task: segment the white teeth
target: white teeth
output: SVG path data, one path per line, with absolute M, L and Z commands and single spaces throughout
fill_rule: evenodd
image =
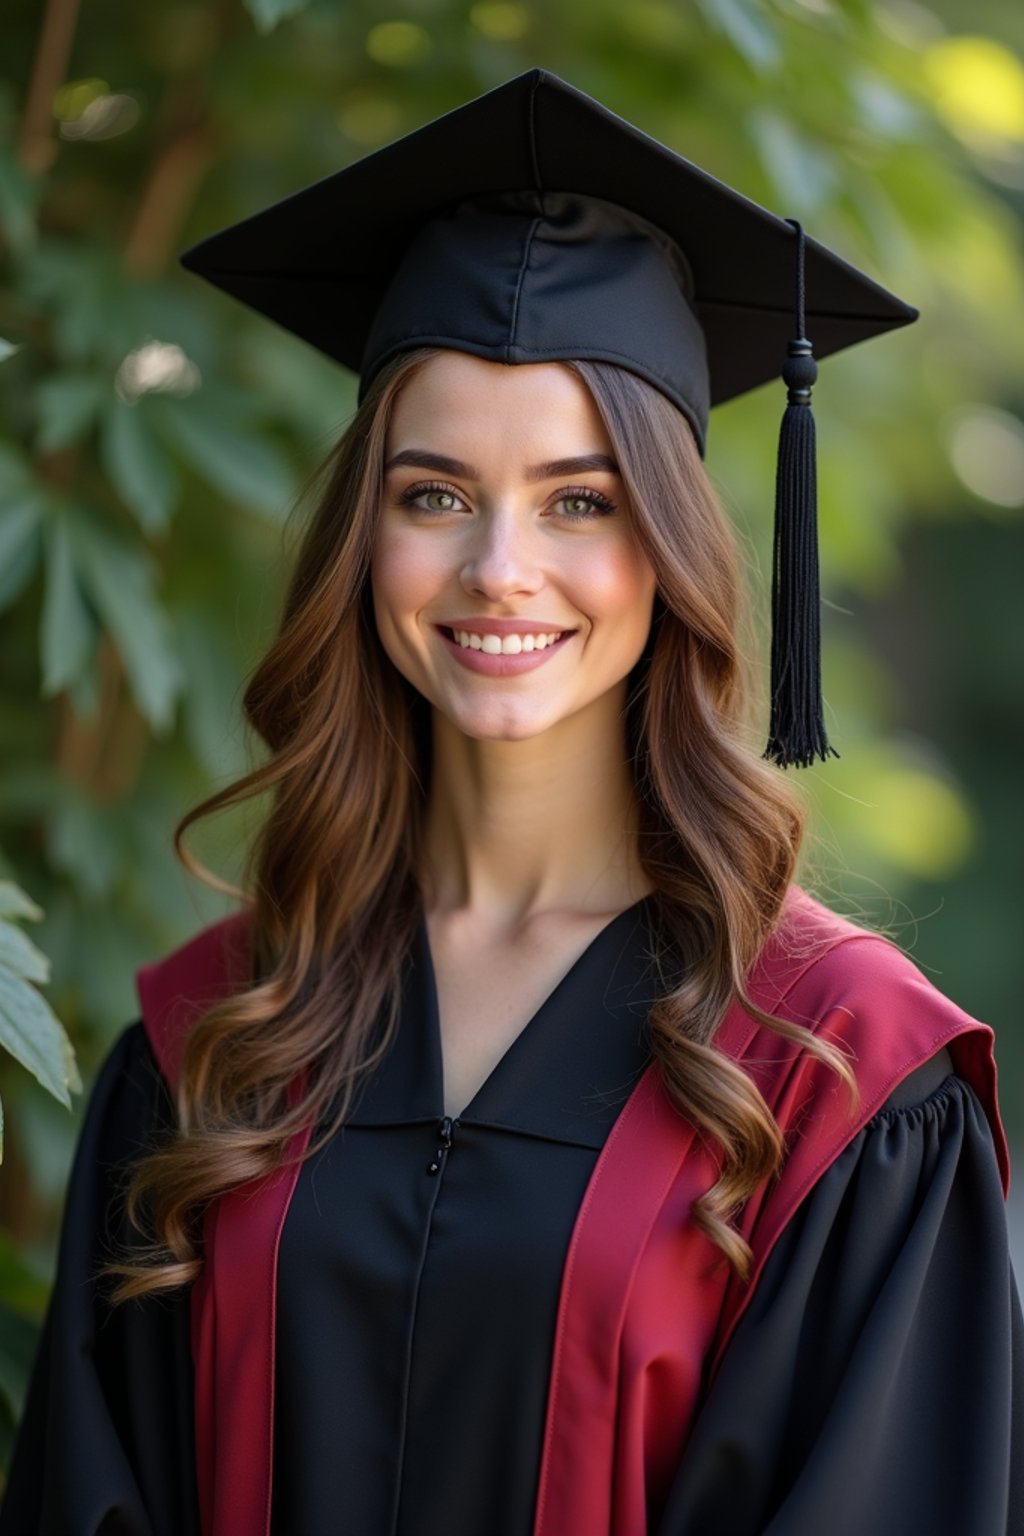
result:
M 507 654 L 512 655 L 544 649 L 559 640 L 561 632 L 552 632 L 545 634 L 513 634 L 502 636 L 455 630 L 452 634 L 461 648 L 470 648 L 490 654 Z

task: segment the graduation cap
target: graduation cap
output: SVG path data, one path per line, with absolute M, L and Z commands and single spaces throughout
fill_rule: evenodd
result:
M 689 422 L 703 458 L 709 408 L 781 375 L 789 392 L 778 445 L 773 563 L 771 724 L 766 755 L 783 765 L 805 765 L 834 753 L 825 734 L 821 693 L 814 421 L 809 403 L 819 358 L 916 319 L 918 312 L 806 234 L 799 223 L 768 212 L 556 76 L 536 68 L 187 250 L 182 264 L 359 373 L 361 395 L 385 362 L 402 351 L 433 344 L 512 364 L 577 358 L 610 361 L 640 375 L 673 401 Z

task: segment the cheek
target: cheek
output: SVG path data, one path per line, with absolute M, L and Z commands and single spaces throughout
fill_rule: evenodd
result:
M 400 623 L 404 617 L 421 609 L 436 590 L 436 576 L 422 546 L 398 532 L 385 529 L 378 534 L 371 561 L 371 582 L 378 627 Z
M 619 635 L 632 637 L 635 630 L 645 637 L 649 626 L 656 581 L 652 567 L 638 548 L 623 543 L 585 551 L 574 565 L 573 580 L 581 608 L 591 616 L 595 624 L 605 621 L 615 621 Z

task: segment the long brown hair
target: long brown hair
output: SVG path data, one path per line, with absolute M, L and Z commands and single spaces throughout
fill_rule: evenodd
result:
M 117 1301 L 190 1283 L 203 1267 L 199 1217 L 211 1199 L 279 1168 L 292 1135 L 311 1124 L 307 1156 L 318 1150 L 343 1122 L 355 1083 L 386 1050 L 397 1020 L 400 961 L 413 941 L 422 901 L 417 876 L 430 764 L 430 708 L 384 655 L 370 608 L 368 573 L 381 497 L 386 434 L 397 393 L 434 350 L 403 354 L 381 373 L 326 464 L 319 503 L 298 555 L 278 636 L 247 684 L 246 719 L 269 751 L 262 765 L 189 811 L 175 831 L 175 848 L 188 869 L 203 874 L 183 844 L 184 832 L 202 817 L 269 791 L 270 806 L 250 851 L 244 885 L 252 910 L 253 970 L 250 984 L 203 1015 L 188 1033 L 177 1090 L 177 1127 L 134 1165 L 127 1188 L 127 1210 L 147 1241 L 107 1266 Z M 639 858 L 651 882 L 663 988 L 649 1015 L 652 1048 L 668 1095 L 717 1150 L 720 1177 L 694 1207 L 694 1218 L 741 1275 L 751 1254 L 729 1219 L 784 1155 L 780 1129 L 749 1076 L 714 1047 L 715 1032 L 730 1004 L 744 998 L 744 976 L 779 919 L 803 832 L 803 810 L 789 782 L 760 758 L 749 733 L 744 668 L 737 638 L 741 612 L 739 570 L 734 538 L 681 413 L 651 385 L 612 364 L 568 363 L 590 390 L 611 440 L 633 512 L 636 535 L 656 571 L 658 587 L 650 636 L 629 682 L 626 728 L 638 810 Z M 795 1024 L 769 1019 L 748 1003 L 754 1015 L 826 1060 L 853 1085 L 843 1056 Z M 289 1102 L 288 1085 L 305 1069 L 307 1090 L 300 1102 Z

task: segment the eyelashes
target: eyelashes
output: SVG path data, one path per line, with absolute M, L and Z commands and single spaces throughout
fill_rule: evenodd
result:
M 582 514 L 562 513 L 571 520 L 584 520 L 595 515 L 602 516 L 612 514 L 616 509 L 615 504 L 598 492 L 584 487 L 563 490 L 556 499 L 560 502 L 569 501 L 583 502 L 589 506 L 591 512 Z
M 564 511 L 558 515 L 569 522 L 584 522 L 612 514 L 617 510 L 616 504 L 601 493 L 590 487 L 580 486 L 563 488 L 555 498 L 555 505 L 568 502 L 582 504 L 586 510 Z M 423 498 L 431 496 L 449 498 L 452 503 L 460 503 L 464 500 L 454 486 L 438 480 L 410 485 L 398 497 L 399 505 L 410 507 L 417 506 Z M 442 507 L 421 506 L 417 508 L 429 515 L 442 516 L 456 510 L 455 504 Z
M 401 493 L 398 499 L 400 505 L 413 506 L 422 498 L 429 495 L 448 496 L 454 501 L 461 501 L 459 494 L 452 486 L 439 482 L 427 482 L 410 486 Z M 455 509 L 450 507 L 442 508 L 426 507 L 419 509 L 439 515 Z

